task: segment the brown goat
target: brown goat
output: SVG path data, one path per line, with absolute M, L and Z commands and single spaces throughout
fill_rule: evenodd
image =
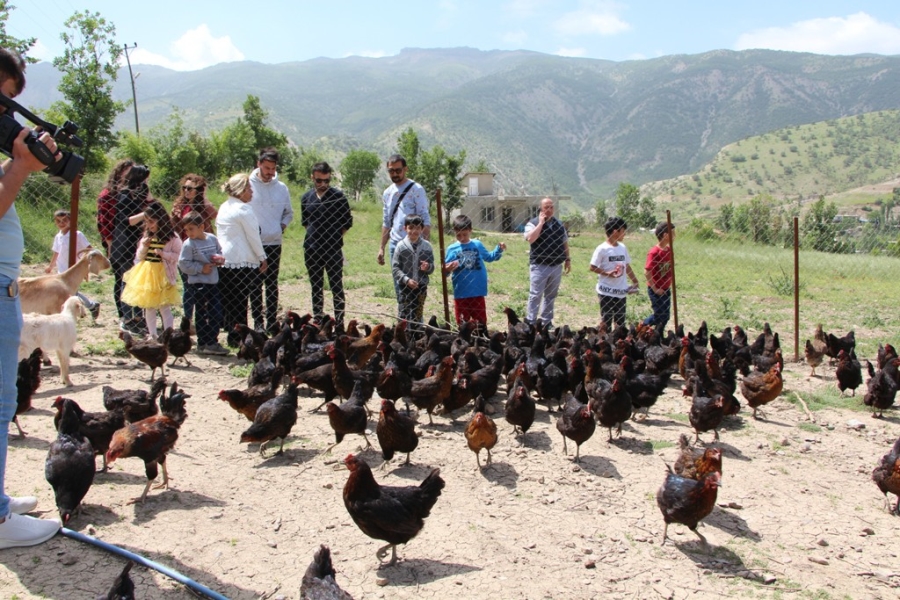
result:
M 61 312 L 63 305 L 68 298 L 76 294 L 82 281 L 87 280 L 90 273 L 98 274 L 103 270 L 110 268 L 110 264 L 107 258 L 98 250 L 91 250 L 86 253 L 73 265 L 63 273 L 18 279 L 20 300 L 23 313 L 54 314 Z

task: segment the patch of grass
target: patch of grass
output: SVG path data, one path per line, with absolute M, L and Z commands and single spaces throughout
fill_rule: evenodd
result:
M 863 404 L 862 397 L 862 393 L 858 393 L 857 396 L 845 396 L 841 397 L 840 392 L 836 387 L 829 386 L 812 392 L 804 392 L 802 396 L 810 411 L 817 411 L 828 408 L 849 410 L 859 412 L 864 412 L 870 410 Z M 789 402 L 796 405 L 799 404 L 793 394 L 787 394 L 783 397 Z M 861 385 L 857 392 L 863 389 Z
M 229 368 L 229 373 L 235 377 L 242 378 L 247 378 L 250 374 L 253 368 L 253 364 L 247 363 L 249 364 L 233 365 Z
M 98 355 L 105 355 L 117 357 L 127 357 L 128 354 L 121 341 L 116 337 L 109 337 L 93 343 L 88 342 L 83 345 L 84 351 L 87 355 L 97 356 Z
M 651 441 L 644 443 L 653 450 L 656 451 L 676 446 L 674 443 L 667 440 L 651 440 Z
M 688 423 L 689 419 L 687 414 L 683 413 L 666 413 L 665 416 L 675 421 L 683 423 Z
M 817 433 L 822 431 L 822 428 L 818 425 L 814 423 L 806 422 L 797 423 L 797 427 L 803 431 L 811 433 Z

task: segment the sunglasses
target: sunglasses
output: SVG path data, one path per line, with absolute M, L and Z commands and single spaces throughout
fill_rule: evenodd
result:
M 331 178 L 314 178 L 314 182 L 317 184 L 328 184 L 331 182 Z
M 182 186 L 182 190 L 185 191 L 195 191 L 201 188 L 197 187 L 187 186 Z
M 390 174 L 400 174 L 405 168 L 406 167 L 402 167 L 400 168 L 388 168 L 387 171 Z

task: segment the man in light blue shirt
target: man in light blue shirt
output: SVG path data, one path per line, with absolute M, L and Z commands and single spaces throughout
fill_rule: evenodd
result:
M 423 218 L 424 224 L 423 236 L 426 240 L 430 239 L 430 221 L 428 201 L 423 187 L 414 181 L 407 178 L 408 166 L 405 158 L 397 153 L 389 157 L 387 161 L 387 170 L 392 183 L 383 193 L 383 223 L 380 249 L 377 255 L 377 261 L 379 265 L 385 265 L 384 248 L 389 245 L 389 262 L 392 261 L 395 247 L 406 236 L 405 225 L 406 217 L 410 215 L 419 215 Z M 395 294 L 399 290 L 395 281 Z

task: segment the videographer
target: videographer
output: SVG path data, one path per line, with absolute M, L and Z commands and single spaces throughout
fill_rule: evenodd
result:
M 36 545 L 54 537 L 61 524 L 56 520 L 44 520 L 24 515 L 36 508 L 36 497 L 10 497 L 6 495 L 4 485 L 7 454 L 9 424 L 15 415 L 17 404 L 17 388 L 16 381 L 19 339 L 22 325 L 22 319 L 17 282 L 24 245 L 24 239 L 14 202 L 23 183 L 32 172 L 41 171 L 46 167 L 31 151 L 24 142 L 30 130 L 24 127 L 13 142 L 11 158 L 0 164 L 0 549 Z M 24 60 L 13 52 L 0 48 L 0 93 L 9 98 L 17 96 L 25 87 Z M 45 132 L 39 139 L 51 152 L 59 156 L 55 141 Z M 0 106 L 0 115 L 7 110 L 4 106 Z

